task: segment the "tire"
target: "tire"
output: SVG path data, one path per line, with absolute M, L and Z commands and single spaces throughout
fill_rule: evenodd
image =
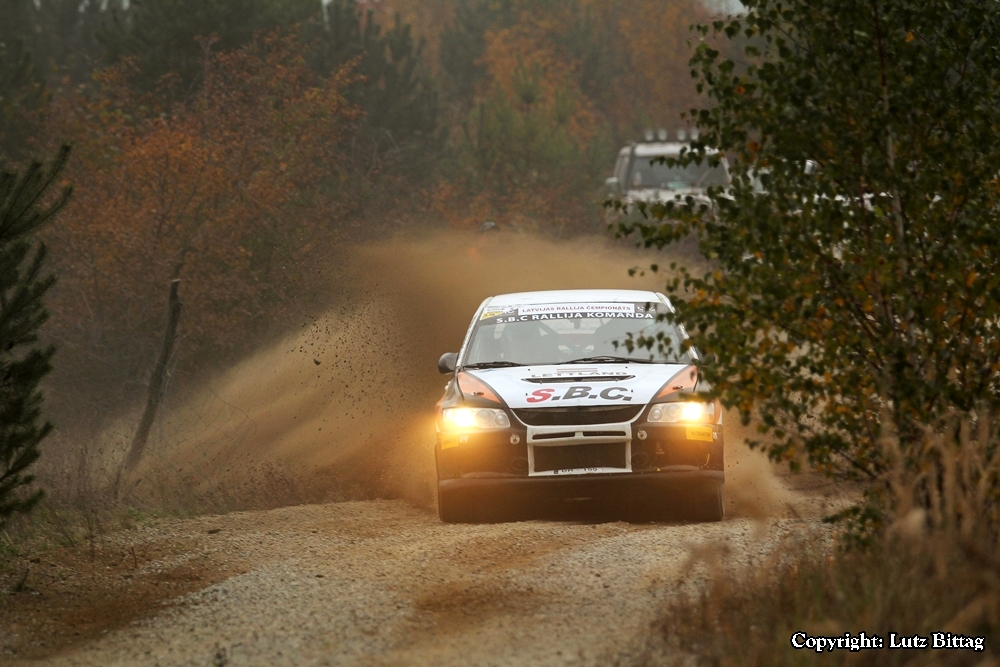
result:
M 724 517 L 725 512 L 722 486 L 718 485 L 695 493 L 691 499 L 689 518 L 694 521 L 703 522 L 714 522 L 721 521 Z
M 470 506 L 469 500 L 466 496 L 455 491 L 444 491 L 438 484 L 437 495 L 438 513 L 441 521 L 447 523 L 469 523 L 475 521 L 475 515 L 473 510 Z

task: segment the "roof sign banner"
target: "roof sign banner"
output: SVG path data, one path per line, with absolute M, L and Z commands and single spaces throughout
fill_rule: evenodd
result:
M 656 304 L 650 303 L 613 302 L 601 303 L 582 303 L 530 304 L 530 305 L 486 307 L 480 316 L 480 321 L 495 319 L 497 323 L 554 319 L 587 318 L 610 318 L 655 319 L 657 312 Z

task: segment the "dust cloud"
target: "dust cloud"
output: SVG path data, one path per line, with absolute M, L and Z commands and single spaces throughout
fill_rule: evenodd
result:
M 820 514 L 825 513 L 823 508 L 810 507 L 806 499 L 788 487 L 777 474 L 778 467 L 769 461 L 765 453 L 759 450 L 751 450 L 746 444 L 747 439 L 755 439 L 760 437 L 753 430 L 753 425 L 743 426 L 736 410 L 726 411 L 723 417 L 725 439 L 726 481 L 724 488 L 727 516 L 738 516 L 758 519 L 816 514 L 818 508 Z
M 498 293 L 547 289 L 596 288 L 660 289 L 665 277 L 648 273 L 630 277 L 627 269 L 665 263 L 663 254 L 647 254 L 601 239 L 554 241 L 523 234 L 501 232 L 482 235 L 444 234 L 418 239 L 400 239 L 355 248 L 342 272 L 351 282 L 344 301 L 313 321 L 295 323 L 298 330 L 208 383 L 204 390 L 163 414 L 156 445 L 131 484 L 131 494 L 156 500 L 194 498 L 235 509 L 269 507 L 290 503 L 358 498 L 405 498 L 419 506 L 434 507 L 433 409 L 446 381 L 435 370 L 439 354 L 459 349 L 472 314 L 485 297 Z M 738 422 L 733 418 L 727 439 L 728 512 L 752 517 L 782 513 L 788 494 L 764 457 L 744 447 Z

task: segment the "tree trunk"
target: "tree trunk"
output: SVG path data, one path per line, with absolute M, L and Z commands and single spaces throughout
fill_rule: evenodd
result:
M 129 471 L 134 469 L 140 460 L 158 409 L 162 401 L 167 366 L 172 353 L 176 337 L 176 332 L 181 312 L 181 303 L 179 297 L 179 289 L 180 279 L 172 279 L 168 303 L 168 320 L 159 357 L 149 383 L 146 406 L 124 463 L 124 470 Z

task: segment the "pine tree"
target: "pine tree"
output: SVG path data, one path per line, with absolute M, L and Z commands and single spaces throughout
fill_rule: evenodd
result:
M 481 59 L 485 51 L 487 31 L 510 26 L 516 22 L 517 14 L 513 0 L 461 0 L 456 7 L 454 20 L 443 31 L 441 36 L 440 63 L 450 85 L 452 98 L 456 100 L 471 100 L 477 91 L 477 87 L 486 79 L 486 71 Z
M 35 161 L 21 173 L 0 169 L 0 527 L 14 512 L 27 513 L 42 496 L 42 491 L 24 492 L 35 478 L 27 471 L 40 456 L 39 445 L 54 427 L 42 418 L 43 396 L 37 385 L 50 370 L 54 347 L 39 345 L 38 330 L 48 317 L 42 299 L 56 280 L 42 271 L 47 249 L 43 244 L 35 244 L 31 236 L 64 206 L 70 196 L 71 188 L 65 188 L 53 198 L 49 196 L 55 186 L 55 182 L 69 155 L 69 147 L 63 147 L 53 164 L 47 168 Z
M 177 74 L 185 91 L 196 88 L 203 74 L 204 48 L 209 43 L 214 51 L 231 51 L 248 44 L 256 33 L 303 21 L 319 11 L 321 5 L 313 0 L 289 0 L 277 3 L 266 0 L 132 0 L 127 6 L 113 9 L 99 36 L 104 48 L 104 59 L 111 64 L 124 56 L 135 57 L 138 71 L 133 83 L 143 90 L 153 90 L 164 75 Z
M 29 148 L 29 142 L 38 130 L 38 119 L 47 99 L 43 80 L 22 40 L 15 38 L 4 39 L 0 36 L 0 159 L 21 159 Z
M 389 154 L 393 154 L 395 165 L 407 165 L 416 173 L 426 169 L 426 159 L 441 142 L 438 126 L 438 96 L 429 74 L 423 64 L 424 41 L 413 38 L 410 25 L 403 22 L 398 12 L 391 27 L 385 30 L 375 19 L 374 10 L 363 11 L 355 0 L 333 0 L 325 7 L 322 24 L 306 26 L 302 37 L 315 45 L 312 65 L 320 71 L 331 72 L 353 60 L 358 77 L 345 96 L 363 112 L 356 144 L 366 156 L 375 156 L 374 161 L 384 167 Z

